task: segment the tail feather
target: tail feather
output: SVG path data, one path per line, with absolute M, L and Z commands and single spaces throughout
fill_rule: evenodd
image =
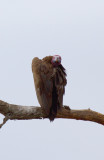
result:
M 55 84 L 55 81 L 53 84 L 52 100 L 52 108 L 51 106 L 49 117 L 50 121 L 53 121 L 55 118 L 57 114 L 57 110 L 60 108 L 58 100 L 58 96 L 57 91 Z

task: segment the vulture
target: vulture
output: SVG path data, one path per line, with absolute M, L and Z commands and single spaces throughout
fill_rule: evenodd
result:
M 42 59 L 40 59 L 37 57 L 35 57 L 32 61 L 32 69 L 34 81 L 35 87 L 36 92 L 38 100 L 39 103 L 42 108 L 43 113 L 52 121 L 54 120 L 57 114 L 57 112 L 63 105 L 63 96 L 65 92 L 65 87 L 67 83 L 66 76 L 66 71 L 64 67 L 62 66 L 61 62 L 61 58 L 59 55 L 55 55 L 53 56 L 47 56 Z

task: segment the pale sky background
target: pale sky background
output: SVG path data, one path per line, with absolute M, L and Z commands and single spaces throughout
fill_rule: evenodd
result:
M 31 64 L 32 58 L 37 56 L 42 59 L 44 56 L 58 54 L 62 56 L 62 63 L 67 71 L 67 75 L 68 83 L 66 87 L 66 93 L 64 97 L 64 104 L 68 105 L 73 109 L 85 109 L 90 108 L 99 112 L 104 113 L 104 0 L 48 0 L 0 0 L 0 99 L 8 102 L 9 103 L 25 105 L 39 105 L 36 97 L 31 69 Z M 51 124 L 48 119 L 44 120 L 10 121 L 0 130 L 0 159 L 3 160 L 67 160 L 99 160 L 97 159 L 104 160 L 104 128 L 102 125 L 90 122 L 62 119 L 57 119 Z M 2 121 L 2 115 L 0 119 Z

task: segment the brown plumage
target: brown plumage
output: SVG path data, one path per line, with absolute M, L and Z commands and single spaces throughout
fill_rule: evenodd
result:
M 61 64 L 61 57 L 56 55 L 57 56 L 48 56 L 42 59 L 42 60 L 36 57 L 33 59 L 32 64 L 32 69 L 34 80 L 37 97 L 41 107 L 42 107 L 44 113 L 49 117 L 50 121 L 53 121 L 56 116 L 57 112 L 57 110 L 61 108 L 63 105 L 63 95 L 65 92 L 65 86 L 67 82 L 66 77 L 65 69 L 64 68 Z

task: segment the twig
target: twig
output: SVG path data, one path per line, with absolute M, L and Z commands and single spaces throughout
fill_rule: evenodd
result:
M 10 118 L 11 117 L 8 116 L 4 117 L 3 122 L 4 123 L 0 124 L 0 128 L 2 128 L 2 127 Z

